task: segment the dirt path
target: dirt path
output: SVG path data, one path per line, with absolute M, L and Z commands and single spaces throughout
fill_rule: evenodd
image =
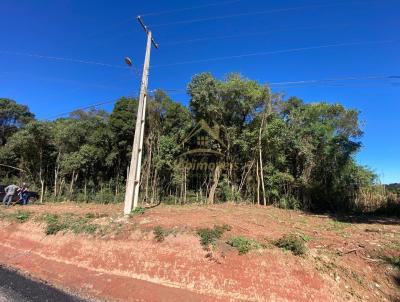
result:
M 33 217 L 23 224 L 7 219 L 0 220 L 0 263 L 19 269 L 75 293 L 108 301 L 395 301 L 400 298 L 398 288 L 399 276 L 395 269 L 377 257 L 377 252 L 400 256 L 400 231 L 399 220 L 388 219 L 346 222 L 324 216 L 315 216 L 300 212 L 279 210 L 271 207 L 263 208 L 230 205 L 206 207 L 158 207 L 124 221 L 119 215 L 121 206 L 111 206 L 62 204 L 26 207 L 36 218 L 45 213 L 70 213 L 94 216 L 93 223 L 107 227 L 107 232 L 76 235 L 69 232 L 45 236 L 44 231 L 45 224 Z M 225 239 L 235 235 L 245 236 L 262 242 L 267 242 L 290 232 L 306 237 L 308 250 L 305 256 L 299 257 L 273 247 L 255 251 L 245 255 L 238 255 L 237 251 L 224 243 Z M 200 246 L 196 230 L 201 227 L 211 227 L 215 224 L 228 224 L 232 227 L 211 255 Z M 171 235 L 162 243 L 155 242 L 152 230 L 158 225 L 176 230 L 175 236 Z M 11 213 L 22 209 L 16 208 L 6 212 Z

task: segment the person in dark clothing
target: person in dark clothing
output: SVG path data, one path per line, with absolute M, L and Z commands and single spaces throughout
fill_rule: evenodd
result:
M 22 205 L 27 205 L 29 197 L 28 194 L 27 190 L 28 191 L 26 183 L 23 183 L 21 187 L 19 188 L 18 193 L 19 197 L 19 201 L 21 201 Z

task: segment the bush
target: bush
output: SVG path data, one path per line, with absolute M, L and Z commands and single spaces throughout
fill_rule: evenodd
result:
M 384 256 L 386 255 L 380 257 L 380 258 L 399 270 L 400 272 L 400 256 L 397 257 L 393 256 Z
M 143 215 L 145 212 L 145 208 L 139 207 L 137 207 L 133 210 L 132 210 L 131 214 L 138 215 Z
M 247 253 L 252 250 L 259 249 L 263 246 L 258 242 L 258 241 L 239 236 L 237 237 L 233 237 L 226 243 L 237 249 L 240 255 L 246 254 Z
M 46 214 L 43 218 L 47 225 L 45 231 L 46 235 L 54 235 L 61 231 L 65 230 L 69 230 L 76 234 L 86 233 L 87 234 L 92 234 L 96 232 L 98 225 L 90 224 L 87 215 L 84 217 L 77 217 L 72 214 L 66 214 L 61 218 L 55 214 Z
M 296 210 L 300 209 L 301 205 L 299 201 L 294 197 L 293 196 L 289 196 L 287 197 L 282 197 L 275 203 L 273 204 L 276 206 L 283 209 L 291 209 Z
M 14 213 L 10 215 L 12 219 L 19 223 L 23 223 L 27 221 L 31 215 L 31 213 L 26 211 L 19 211 L 16 213 Z
M 31 213 L 27 211 L 19 211 L 11 213 L 9 213 L 1 211 L 0 214 L 0 219 L 6 219 L 19 223 L 23 223 L 30 219 Z
M 306 250 L 306 247 L 304 243 L 304 240 L 298 236 L 290 234 L 286 235 L 279 239 L 275 241 L 274 242 L 275 245 L 280 248 L 290 251 L 295 255 L 301 255 L 305 254 Z
M 200 242 L 203 247 L 206 248 L 210 245 L 215 245 L 216 240 L 221 238 L 224 232 L 226 231 L 230 231 L 231 229 L 230 225 L 225 224 L 221 226 L 215 225 L 212 229 L 208 228 L 200 229 L 196 232 L 200 237 Z
M 58 222 L 54 222 L 47 224 L 45 231 L 45 234 L 48 235 L 54 235 L 63 230 L 66 230 L 67 228 L 68 227 L 64 224 L 57 221 Z

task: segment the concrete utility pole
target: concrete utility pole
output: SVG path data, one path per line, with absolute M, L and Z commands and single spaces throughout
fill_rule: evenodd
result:
M 155 48 L 159 48 L 152 37 L 152 33 L 143 22 L 139 15 L 137 19 L 147 35 L 147 44 L 144 64 L 142 78 L 139 101 L 135 131 L 129 174 L 127 181 L 124 205 L 124 214 L 129 215 L 133 209 L 135 209 L 138 205 L 141 169 L 142 151 L 145 126 L 145 119 L 147 96 L 148 82 L 150 58 L 151 44 L 153 44 Z

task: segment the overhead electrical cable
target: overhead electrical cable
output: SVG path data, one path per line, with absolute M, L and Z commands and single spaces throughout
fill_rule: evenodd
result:
M 379 41 L 372 41 L 354 42 L 331 44 L 305 47 L 286 49 L 271 51 L 257 52 L 245 54 L 220 57 L 209 58 L 196 60 L 178 62 L 166 64 L 156 65 L 150 66 L 153 68 L 171 67 L 173 66 L 193 64 L 200 63 L 204 63 L 224 60 L 244 58 L 247 57 L 259 56 L 288 53 L 305 51 L 310 50 L 323 49 L 328 48 L 350 46 L 382 44 L 395 43 L 400 41 L 400 40 L 383 40 Z
M 185 20 L 166 23 L 156 24 L 149 25 L 154 28 L 154 27 L 158 27 L 176 25 L 188 24 L 226 19 L 240 17 L 245 17 L 259 15 L 291 11 L 308 9 L 319 8 L 331 7 L 345 5 L 359 4 L 361 3 L 365 4 L 365 2 L 341 2 L 339 3 L 334 3 L 314 5 L 309 5 L 293 7 L 284 8 L 280 8 L 267 10 L 255 11 L 251 12 L 234 14 L 217 16 L 204 18 L 192 19 Z
M 190 39 L 165 42 L 161 42 L 158 44 L 162 46 L 169 45 L 174 45 L 191 43 L 202 42 L 212 40 L 220 40 L 234 38 L 245 37 L 258 36 L 277 32 L 294 31 L 298 30 L 319 29 L 329 28 L 333 26 L 323 25 L 325 26 L 309 26 L 295 27 L 278 29 L 256 32 L 252 33 L 238 34 L 229 35 L 213 36 L 207 36 L 200 38 Z M 335 28 L 342 27 L 351 26 L 351 24 L 335 24 L 334 26 Z
M 112 100 L 106 101 L 92 104 L 82 107 L 78 107 L 69 111 L 68 111 L 44 118 L 45 120 L 49 120 L 59 118 L 70 114 L 76 111 L 81 110 L 86 110 L 109 104 L 111 104 L 116 102 L 120 99 L 114 99 Z M 134 96 L 127 96 L 128 98 Z
M 160 15 L 169 14 L 173 13 L 186 11 L 190 10 L 194 10 L 204 8 L 217 6 L 236 3 L 244 0 L 232 0 L 230 1 L 226 1 L 213 3 L 196 6 L 175 9 L 149 13 L 141 14 L 139 14 L 143 17 Z
M 354 76 L 335 78 L 322 79 L 304 80 L 293 81 L 273 82 L 267 84 L 272 87 L 286 87 L 286 85 L 293 85 L 290 87 L 296 87 L 304 85 L 320 84 L 331 83 L 351 81 L 382 80 L 400 79 L 400 75 L 367 75 L 365 76 Z M 188 89 L 166 89 L 158 88 L 157 90 L 161 90 L 167 92 L 182 93 L 186 93 Z
M 124 69 L 128 69 L 129 67 L 121 65 L 117 65 L 106 63 L 76 59 L 62 57 L 50 56 L 36 54 L 17 52 L 6 51 L 0 50 L 0 54 L 10 55 L 23 56 L 32 57 L 41 59 L 45 59 L 59 61 L 74 63 L 86 64 L 114 68 Z
M 315 84 L 322 83 L 335 82 L 348 81 L 365 80 L 369 80 L 390 79 L 396 79 L 400 78 L 400 76 L 386 75 L 376 75 L 372 76 L 350 77 L 337 78 L 313 80 L 288 81 L 286 82 L 275 82 L 267 83 L 271 86 L 293 85 L 294 84 Z

